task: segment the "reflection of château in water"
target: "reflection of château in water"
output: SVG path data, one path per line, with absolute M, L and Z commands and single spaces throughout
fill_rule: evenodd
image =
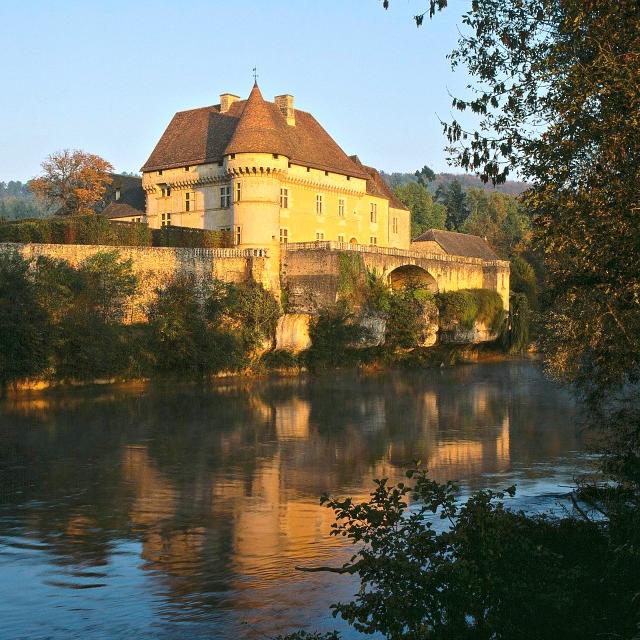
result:
M 300 380 L 227 384 L 211 391 L 141 388 L 138 393 L 110 390 L 107 395 L 74 395 L 19 402 L 4 409 L 10 425 L 1 435 L 0 468 L 29 467 L 31 475 L 18 487 L 4 483 L 3 506 L 17 505 L 18 525 L 66 562 L 105 566 L 117 543 L 128 540 L 139 542 L 143 567 L 161 593 L 176 605 L 218 610 L 229 593 L 248 608 L 256 606 L 268 585 L 302 580 L 292 568 L 299 563 L 339 558 L 345 553 L 341 541 L 327 537 L 333 514 L 318 504 L 319 495 L 328 491 L 365 499 L 375 477 L 399 478 L 414 459 L 420 459 L 437 479 L 459 479 L 469 486 L 479 486 L 486 474 L 508 474 L 513 465 L 537 463 L 576 448 L 574 433 L 553 426 L 571 424 L 571 407 L 560 391 L 541 380 L 531 365 L 513 364 L 494 369 L 478 366 L 442 372 L 388 374 L 378 377 L 339 374 L 306 383 Z

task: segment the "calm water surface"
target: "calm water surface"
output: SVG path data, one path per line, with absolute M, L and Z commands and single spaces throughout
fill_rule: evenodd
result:
M 358 636 L 330 616 L 329 604 L 355 593 L 353 578 L 295 571 L 295 564 L 340 563 L 350 555 L 343 542 L 328 536 L 332 513 L 318 505 L 318 497 L 325 491 L 365 498 L 375 477 L 399 478 L 414 458 L 423 460 L 437 479 L 459 479 L 465 489 L 519 485 L 515 505 L 533 511 L 558 507 L 576 474 L 588 467 L 572 401 L 565 391 L 544 380 L 536 365 L 524 362 L 464 366 L 453 370 L 361 376 L 350 372 L 312 380 L 234 381 L 203 390 L 168 386 L 77 391 L 9 400 L 0 406 L 0 638 L 262 638 L 298 628 L 340 629 L 348 639 Z

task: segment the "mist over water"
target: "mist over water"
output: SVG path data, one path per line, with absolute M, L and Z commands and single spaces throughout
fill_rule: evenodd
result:
M 300 573 L 295 565 L 340 564 L 351 555 L 344 542 L 328 536 L 333 513 L 318 504 L 322 492 L 366 498 L 374 478 L 400 479 L 413 460 L 420 459 L 438 480 L 459 479 L 464 493 L 483 487 L 519 487 L 512 506 L 533 511 L 558 509 L 575 476 L 589 467 L 573 403 L 567 391 L 544 379 L 537 364 L 510 362 L 422 372 L 390 372 L 373 376 L 336 372 L 320 378 L 224 381 L 205 389 L 170 384 L 60 392 L 6 400 L 0 407 L 0 638 L 258 638 L 296 629 L 341 629 L 347 638 L 359 636 L 330 616 L 329 603 L 349 598 L 357 588 L 353 577 Z

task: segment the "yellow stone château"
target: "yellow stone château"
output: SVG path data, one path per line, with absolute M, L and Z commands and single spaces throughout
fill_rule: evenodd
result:
M 232 94 L 222 94 L 218 105 L 176 113 L 143 168 L 143 187 L 146 193 L 146 221 L 152 229 L 167 225 L 232 231 L 235 245 L 264 248 L 287 242 L 304 242 L 320 240 L 386 247 L 410 248 L 410 213 L 394 196 L 391 190 L 375 169 L 363 165 L 356 156 L 348 156 L 309 113 L 295 109 L 292 95 L 276 96 L 272 103 L 264 99 L 256 83 L 245 101 Z

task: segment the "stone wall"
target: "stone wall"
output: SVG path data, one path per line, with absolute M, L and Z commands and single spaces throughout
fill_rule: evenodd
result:
M 265 253 L 239 249 L 169 248 L 149 247 L 120 247 L 93 245 L 27 244 L 0 243 L 0 251 L 17 250 L 28 260 L 43 256 L 65 260 L 75 267 L 87 258 L 99 252 L 117 252 L 122 259 L 131 259 L 133 270 L 139 281 L 138 294 L 132 301 L 128 317 L 129 321 L 145 320 L 145 308 L 153 298 L 157 289 L 177 274 L 189 274 L 199 280 L 214 277 L 223 281 L 236 283 L 254 280 L 279 296 L 279 283 L 278 272 L 272 270 L 271 260 Z

